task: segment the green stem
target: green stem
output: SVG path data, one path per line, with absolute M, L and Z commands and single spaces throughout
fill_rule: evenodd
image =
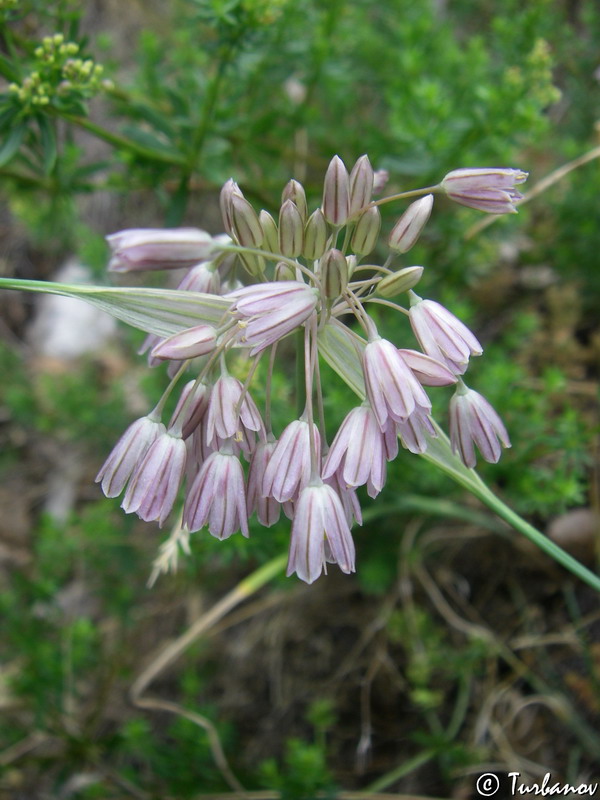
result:
M 191 158 L 189 167 L 192 172 L 195 169 L 208 133 L 210 124 L 212 121 L 214 108 L 218 98 L 225 71 L 232 58 L 242 31 L 227 47 L 222 57 L 219 62 L 216 73 L 210 83 L 206 94 L 200 116 L 200 121 L 195 131 L 192 143 L 191 154 Z
M 427 451 L 422 455 L 425 459 L 433 463 L 478 498 L 501 518 L 531 541 L 544 552 L 598 592 L 600 592 L 600 577 L 589 570 L 515 512 L 490 490 L 474 470 L 466 468 L 452 452 L 446 435 L 438 427 L 438 438 L 431 440 Z
M 369 795 L 374 792 L 378 792 L 394 783 L 398 780 L 414 771 L 424 764 L 433 759 L 436 754 L 436 750 L 425 750 L 412 758 L 404 762 L 397 768 L 387 773 L 366 787 L 365 791 L 365 795 Z
M 145 147 L 124 136 L 108 130 L 88 119 L 61 112 L 60 116 L 66 121 L 84 129 L 91 133 L 98 138 L 114 146 L 119 149 L 127 150 L 140 156 L 153 161 L 169 164 L 175 166 L 185 166 L 186 162 L 182 156 L 164 152 Z
M 295 366 L 296 378 L 296 397 L 297 415 L 299 419 L 304 412 L 306 404 L 306 389 L 304 375 L 304 330 L 301 326 L 296 333 L 296 362 Z

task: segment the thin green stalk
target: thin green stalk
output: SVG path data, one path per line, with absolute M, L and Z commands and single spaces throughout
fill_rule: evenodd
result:
M 180 167 L 185 166 L 186 162 L 183 157 L 177 154 L 172 154 L 150 148 L 145 147 L 124 136 L 108 130 L 88 119 L 65 113 L 59 114 L 65 121 L 82 128 L 91 133 L 98 138 L 118 148 L 127 150 L 147 159 Z
M 466 468 L 452 452 L 446 435 L 438 427 L 438 438 L 430 440 L 428 450 L 422 455 L 425 459 L 433 463 L 478 498 L 501 518 L 531 541 L 544 552 L 598 592 L 600 592 L 600 577 L 584 566 L 520 516 L 491 491 L 474 470 Z

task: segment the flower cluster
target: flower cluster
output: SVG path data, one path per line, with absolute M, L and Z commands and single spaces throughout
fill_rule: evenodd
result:
M 363 484 L 374 498 L 385 485 L 387 463 L 396 457 L 400 444 L 412 453 L 424 453 L 439 431 L 431 417 L 431 403 L 425 387 L 456 385 L 449 412 L 451 447 L 468 468 L 476 464 L 475 444 L 485 460 L 495 463 L 510 440 L 501 420 L 489 403 L 462 380 L 472 357 L 483 353 L 477 337 L 445 307 L 414 292 L 424 268 L 393 264 L 413 247 L 431 214 L 435 193 L 442 192 L 460 203 L 494 213 L 511 213 L 519 196 L 513 187 L 527 176 L 515 169 L 467 169 L 450 172 L 437 187 L 373 200 L 377 177 L 366 155 L 359 158 L 350 173 L 337 155 L 327 167 L 321 205 L 310 213 L 304 188 L 294 179 L 285 186 L 277 218 L 264 209 L 257 213 L 232 178 L 222 188 L 220 201 L 226 236 L 212 237 L 197 229 L 123 231 L 107 238 L 112 249 L 111 270 L 121 271 L 187 268 L 179 291 L 221 296 L 223 315 L 180 330 L 165 338 L 150 333 L 145 344 L 151 366 L 167 360 L 171 382 L 155 409 L 131 425 L 108 457 L 97 478 L 108 497 L 125 491 L 122 507 L 146 520 L 166 521 L 185 483 L 183 518 L 185 534 L 205 528 L 221 540 L 239 531 L 248 537 L 248 520 L 253 513 L 264 527 L 276 524 L 282 512 L 292 520 L 288 570 L 310 584 L 333 562 L 345 573 L 354 571 L 355 552 L 350 527 L 362 519 L 356 491 Z M 326 439 L 318 350 L 332 336 L 360 359 L 364 400 L 347 414 L 330 445 Z M 297 394 L 305 399 L 303 412 L 281 431 L 271 429 L 270 383 L 280 343 L 294 331 L 305 376 Z M 382 337 L 367 310 L 369 303 L 380 303 L 406 315 L 418 349 L 401 348 Z M 406 197 L 415 197 L 388 235 L 388 258 L 383 266 L 361 263 L 377 246 L 381 227 L 380 205 Z M 262 415 L 249 390 L 258 363 L 267 354 L 266 407 Z M 166 399 L 185 373 L 191 373 L 168 424 L 161 422 Z M 245 352 L 249 366 L 244 384 L 228 372 L 228 358 Z M 389 299 L 406 294 L 407 308 Z

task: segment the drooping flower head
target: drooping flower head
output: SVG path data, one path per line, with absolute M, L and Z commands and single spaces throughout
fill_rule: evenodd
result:
M 276 524 L 283 513 L 292 520 L 288 570 L 310 584 L 326 570 L 327 563 L 337 563 L 344 573 L 354 572 L 354 545 L 349 527 L 362 518 L 356 489 L 364 485 L 372 498 L 384 489 L 388 462 L 397 456 L 400 444 L 411 453 L 432 455 L 447 446 L 431 413 L 432 405 L 425 388 L 459 384 L 450 404 L 451 447 L 469 468 L 475 464 L 475 446 L 486 460 L 496 461 L 510 439 L 498 415 L 481 395 L 466 388 L 460 377 L 483 348 L 474 334 L 447 308 L 413 293 L 425 267 L 406 265 L 401 257 L 417 242 L 431 215 L 435 193 L 442 193 L 459 203 L 493 213 L 514 212 L 525 173 L 511 169 L 467 169 L 450 171 L 437 186 L 379 198 L 388 176 L 362 155 L 349 172 L 340 157 L 334 155 L 326 171 L 320 207 L 310 209 L 304 187 L 292 178 L 283 188 L 279 209 L 255 209 L 233 178 L 226 182 L 219 196 L 225 234 L 217 237 L 195 228 L 126 230 L 109 237 L 112 271 L 186 268 L 178 293 L 152 294 L 149 318 L 141 325 L 149 334 L 143 347 L 154 366 L 168 361 L 169 386 L 153 412 L 132 424 L 110 454 L 97 479 L 109 497 L 125 489 L 124 510 L 163 524 L 185 484 L 183 523 L 188 534 L 207 528 L 209 534 L 223 540 L 239 530 L 247 537 L 252 513 L 265 528 Z M 331 409 L 322 392 L 321 356 L 365 399 L 361 406 L 349 410 L 328 447 L 326 418 Z M 283 392 L 272 376 L 279 360 L 288 361 L 295 344 L 297 388 L 285 395 L 284 403 L 302 401 L 303 414 L 284 425 L 278 440 L 272 432 L 271 400 Z M 404 312 L 421 349 L 415 350 L 381 337 L 369 312 L 372 301 Z M 381 206 L 404 197 L 410 201 L 383 244 Z M 186 381 L 167 429 L 160 420 L 171 392 L 186 371 Z M 249 392 L 258 375 L 265 384 L 264 420 Z M 384 263 L 363 263 L 383 246 L 389 250 Z M 399 305 L 408 294 L 409 309 Z

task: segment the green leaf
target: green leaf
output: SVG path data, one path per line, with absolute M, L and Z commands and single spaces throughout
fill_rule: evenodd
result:
M 45 175 L 49 175 L 55 165 L 57 156 L 57 144 L 55 128 L 53 122 L 45 116 L 39 116 L 37 120 L 41 136 L 42 154 L 43 158 L 42 167 Z
M 149 132 L 133 126 L 123 126 L 122 133 L 132 141 L 142 146 L 148 150 L 152 150 L 162 154 L 178 155 L 178 152 L 168 143 Z
M 20 75 L 17 66 L 8 58 L 4 54 L 0 54 L 0 74 L 9 81 L 18 83 L 20 80 Z
M 184 329 L 204 323 L 218 324 L 228 312 L 231 302 L 216 295 L 170 290 L 143 288 L 118 288 L 0 278 L 0 288 L 54 294 L 81 299 L 89 303 L 134 327 L 165 338 Z
M 332 369 L 337 372 L 353 391 L 361 398 L 365 398 L 365 388 L 362 367 L 357 353 L 365 348 L 366 342 L 359 337 L 352 334 L 347 327 L 333 318 L 320 332 L 318 338 L 319 352 Z
M 18 150 L 21 144 L 27 129 L 27 124 L 23 121 L 15 126 L 0 147 L 0 166 L 3 166 L 10 161 Z

